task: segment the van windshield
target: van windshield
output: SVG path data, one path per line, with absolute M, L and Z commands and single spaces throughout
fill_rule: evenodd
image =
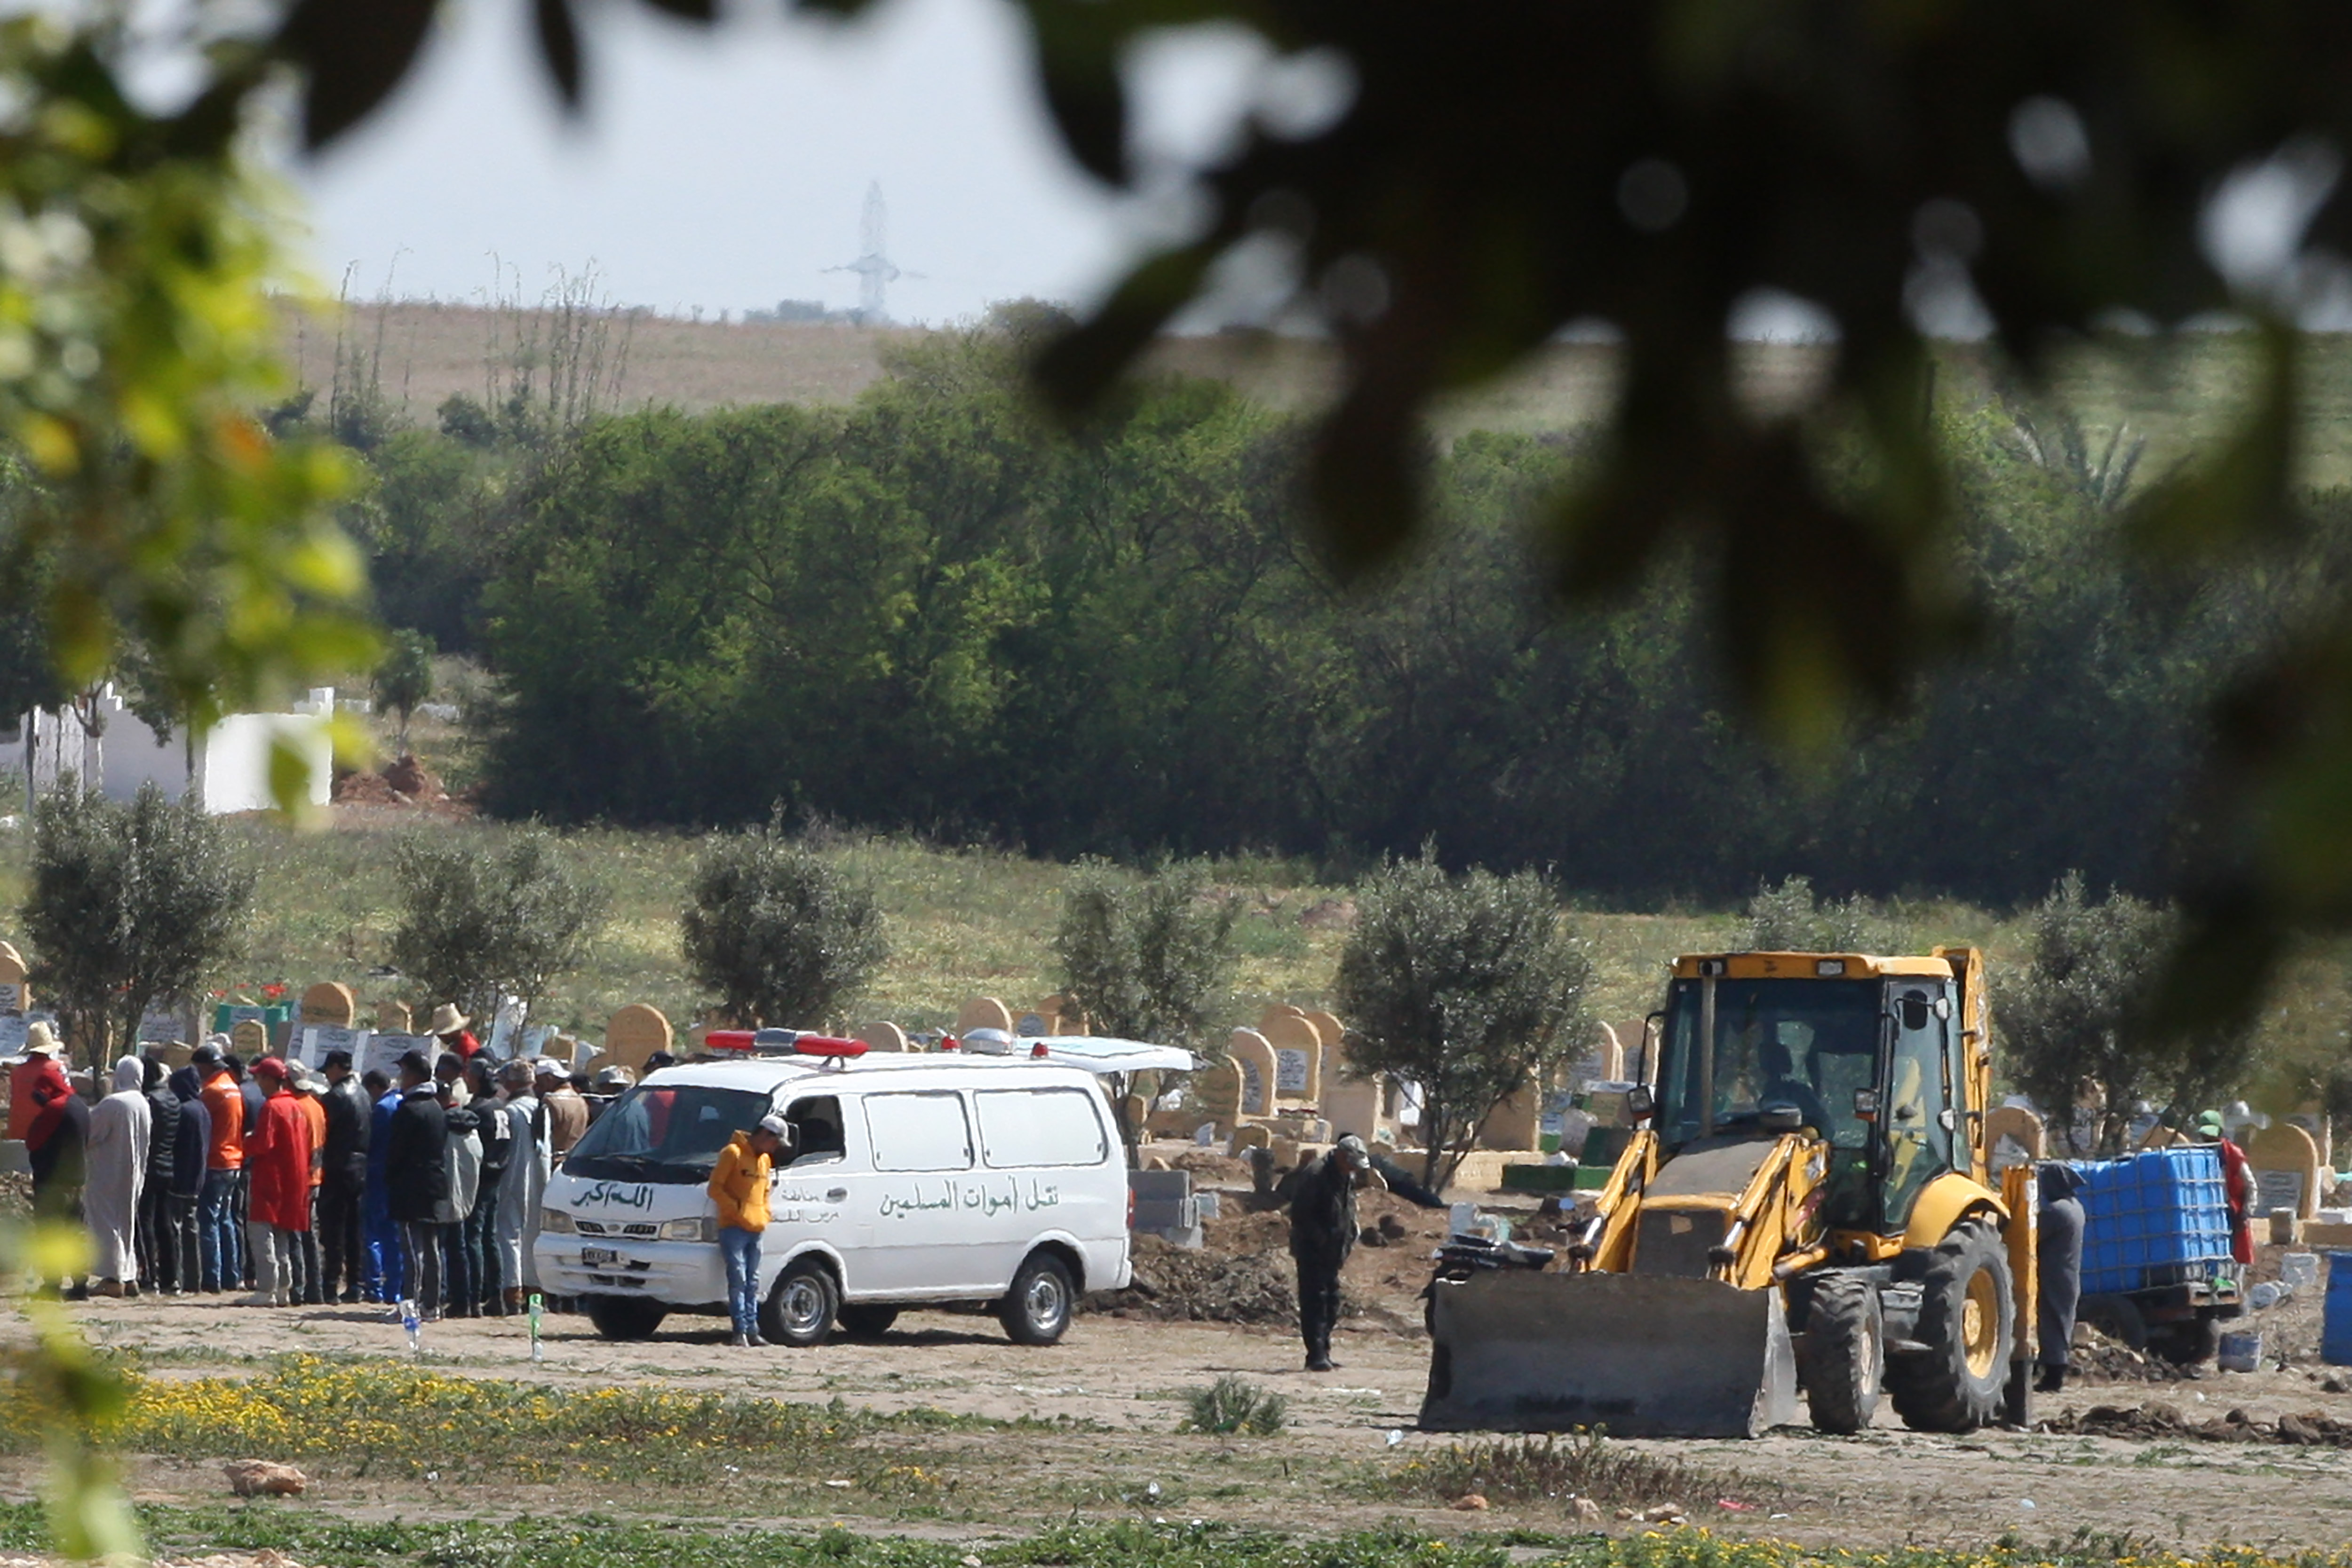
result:
M 634 1087 L 594 1122 L 564 1160 L 565 1173 L 594 1179 L 676 1184 L 700 1183 L 709 1180 L 718 1155 L 736 1132 L 749 1130 L 769 1113 L 772 1100 L 765 1092 L 698 1085 L 671 1085 L 654 1082 Z

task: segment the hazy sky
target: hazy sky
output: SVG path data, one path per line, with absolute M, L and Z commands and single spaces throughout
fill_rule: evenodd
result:
M 331 285 L 354 262 L 353 293 L 373 298 L 391 273 L 394 295 L 468 301 L 490 290 L 502 259 L 509 289 L 536 299 L 560 267 L 574 273 L 593 263 L 613 300 L 683 313 L 772 306 L 782 298 L 855 304 L 856 277 L 823 270 L 855 258 L 867 184 L 878 181 L 888 204 L 888 252 L 910 276 L 890 286 L 889 310 L 899 320 L 947 321 L 1021 295 L 1081 301 L 1103 286 L 1139 242 L 1140 214 L 1118 204 L 1063 155 L 1031 86 L 1021 21 L 1001 0 L 882 0 L 869 18 L 848 27 L 778 20 L 776 6 L 751 8 L 711 34 L 671 24 L 634 5 L 589 5 L 589 109 L 578 122 L 564 119 L 531 51 L 522 0 L 472 0 L 451 8 L 418 73 L 384 113 L 321 159 L 294 169 L 312 204 L 312 265 Z M 1230 120 L 1255 55 L 1236 37 L 1157 55 L 1144 69 L 1154 89 L 1147 135 L 1160 148 L 1198 151 Z

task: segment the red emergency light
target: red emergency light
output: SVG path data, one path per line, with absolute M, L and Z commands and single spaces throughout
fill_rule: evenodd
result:
M 713 1051 L 731 1051 L 749 1052 L 754 1049 L 754 1031 L 748 1030 L 712 1030 L 706 1033 L 703 1042 L 705 1048 Z
M 955 1036 L 943 1034 L 940 1039 L 939 1049 L 943 1051 L 953 1051 L 961 1049 L 960 1041 Z
M 1033 1059 L 1041 1060 L 1049 1058 L 1050 1052 L 1047 1044 L 1042 1040 L 1034 1044 L 1030 1054 Z
M 827 1058 L 856 1058 L 866 1053 L 869 1048 L 866 1042 L 858 1040 L 803 1034 L 794 1039 L 793 1047 L 796 1054 Z

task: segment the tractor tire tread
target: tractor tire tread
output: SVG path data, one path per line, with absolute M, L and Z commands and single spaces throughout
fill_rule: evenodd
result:
M 1851 1435 L 1867 1429 L 1875 1413 L 1883 1386 L 1885 1360 L 1882 1314 L 1877 1282 L 1862 1275 L 1831 1275 L 1816 1283 L 1808 1311 L 1799 1370 L 1813 1427 L 1826 1434 Z
M 1958 1226 L 1935 1248 L 1923 1278 L 1924 1290 L 1916 1338 L 1932 1347 L 1927 1351 L 1887 1358 L 1886 1389 L 1906 1426 L 1915 1430 L 1961 1434 L 2000 1420 L 2014 1342 L 2014 1302 L 2006 1254 L 1997 1232 L 1981 1221 L 1971 1219 Z M 1998 1309 L 1995 1364 L 1981 1381 L 1969 1374 L 1962 1328 L 1969 1282 L 1982 1270 L 1994 1274 Z

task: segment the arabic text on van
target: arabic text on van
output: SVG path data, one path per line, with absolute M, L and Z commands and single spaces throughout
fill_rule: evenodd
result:
M 958 1184 L 951 1180 L 941 1181 L 935 1192 L 926 1192 L 925 1183 L 915 1182 L 910 1195 L 885 1193 L 880 1199 L 880 1212 L 883 1218 L 902 1217 L 927 1211 L 968 1211 L 989 1216 L 1010 1210 L 1032 1211 L 1059 1206 L 1058 1186 L 1031 1179 L 1024 1193 L 1018 1178 L 1006 1177 L 1001 1189 L 983 1184 Z

